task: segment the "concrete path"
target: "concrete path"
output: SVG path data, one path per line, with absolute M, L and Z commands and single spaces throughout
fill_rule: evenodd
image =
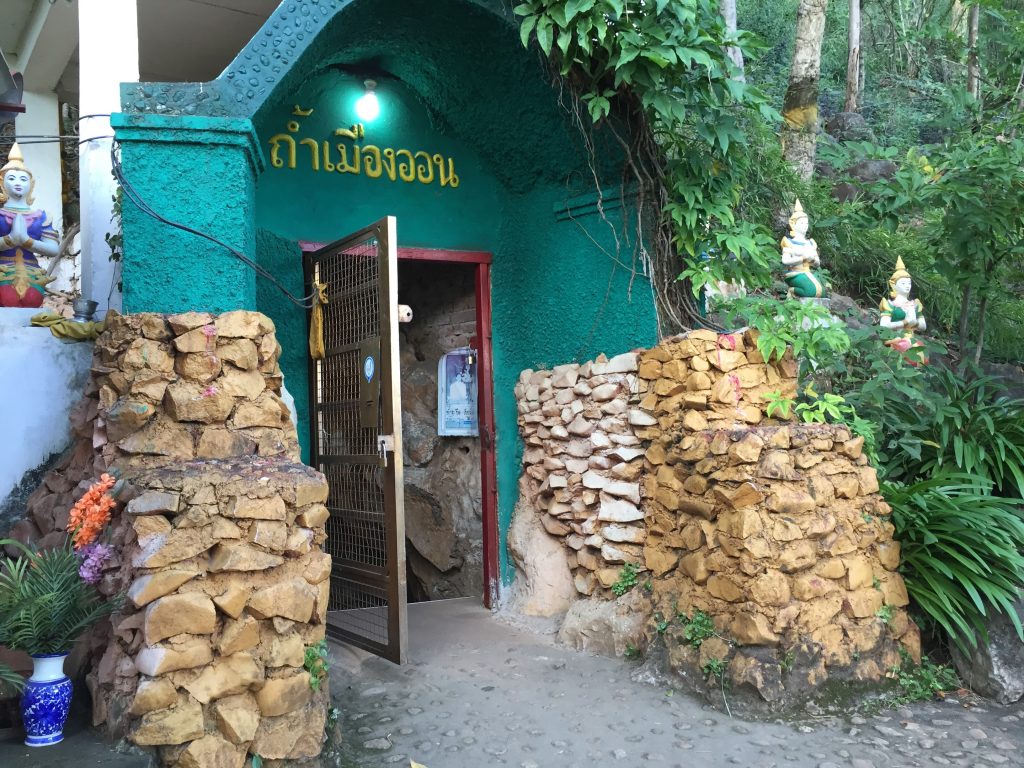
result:
M 694 697 L 630 678 L 640 667 L 627 661 L 583 655 L 556 644 L 552 637 L 497 618 L 472 599 L 410 605 L 410 663 L 402 668 L 347 646 L 332 645 L 331 685 L 335 704 L 341 711 L 341 743 L 324 756 L 322 768 L 408 767 L 410 758 L 430 768 L 597 768 L 746 766 L 750 767 L 879 768 L 886 766 L 1024 766 L 1024 706 L 1002 707 L 986 702 L 966 709 L 957 699 L 918 705 L 865 718 L 810 718 L 791 724 L 750 723 L 704 707 Z M 114 752 L 85 727 L 86 713 L 79 708 L 62 745 L 33 751 L 17 742 L 0 742 L 0 768 L 148 768 L 148 758 Z
M 1004 707 L 986 702 L 968 709 L 957 700 L 920 704 L 868 718 L 807 718 L 791 725 L 748 722 L 706 708 L 695 698 L 630 678 L 638 667 L 624 660 L 590 656 L 556 645 L 554 639 L 502 621 L 469 599 L 410 605 L 410 663 L 402 668 L 343 645 L 332 648 L 332 695 L 341 715 L 342 742 L 323 763 L 344 768 L 408 767 L 410 758 L 431 768 L 557 768 L 629 766 L 790 766 L 877 768 L 884 766 L 1024 766 L 1024 706 Z

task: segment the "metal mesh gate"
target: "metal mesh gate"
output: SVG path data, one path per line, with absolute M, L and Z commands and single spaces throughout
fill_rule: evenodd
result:
M 328 620 L 328 634 L 402 664 L 405 652 L 405 570 L 400 411 L 397 344 L 397 261 L 392 217 L 306 256 L 307 285 L 325 284 L 328 302 L 323 308 L 324 359 L 310 362 L 310 426 L 311 464 L 325 474 L 329 483 L 327 538 L 326 547 L 333 559 Z

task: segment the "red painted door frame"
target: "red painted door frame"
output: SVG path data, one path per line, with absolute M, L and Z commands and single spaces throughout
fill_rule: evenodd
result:
M 490 609 L 498 603 L 499 575 L 497 498 L 491 308 L 491 289 L 490 268 L 493 254 L 482 251 L 466 251 L 398 246 L 398 259 L 475 265 L 476 338 L 479 346 L 478 403 L 481 455 L 481 472 L 483 543 L 483 603 Z M 325 244 L 316 242 L 299 241 L 303 253 L 318 250 Z

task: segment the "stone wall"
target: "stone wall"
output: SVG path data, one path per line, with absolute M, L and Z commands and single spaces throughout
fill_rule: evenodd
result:
M 281 397 L 280 351 L 271 321 L 262 314 L 240 311 L 214 316 L 205 313 L 109 315 L 106 330 L 97 341 L 86 394 L 70 414 L 76 445 L 29 499 L 26 517 L 15 528 L 16 537 L 48 546 L 63 541 L 69 508 L 102 471 L 120 474 L 120 504 L 107 530 L 114 551 L 98 588 L 104 595 L 127 594 L 125 607 L 80 644 L 93 661 L 87 681 L 93 697 L 94 723 L 141 746 L 156 746 L 165 765 L 241 767 L 249 751 L 268 758 L 304 758 L 320 753 L 327 702 L 327 682 L 314 694 L 302 665 L 305 647 L 323 639 L 331 560 L 322 550 L 328 488 L 322 475 L 299 463 L 295 428 Z
M 322 475 L 307 467 L 275 458 L 242 458 L 175 463 L 161 468 L 124 472 L 122 479 L 131 498 L 115 527 L 115 536 L 122 537 L 120 566 L 106 577 L 128 592 L 125 608 L 112 621 L 114 633 L 90 678 L 96 720 L 139 746 L 157 746 L 164 764 L 180 766 L 242 766 L 248 752 L 269 759 L 313 757 L 322 746 L 328 698 L 326 681 L 315 693 L 303 664 L 305 649 L 324 639 L 332 559 L 320 549 L 325 537 L 327 487 Z
M 901 642 L 915 657 L 920 653 L 917 630 L 906 614 L 907 592 L 898 572 L 899 551 L 874 472 L 863 453 L 863 442 L 842 425 L 785 424 L 765 417 L 765 394 L 796 395 L 797 365 L 790 355 L 768 363 L 757 353 L 755 332 L 718 335 L 697 330 L 647 350 L 542 372 L 524 371 L 516 391 L 526 449 L 520 515 L 537 519 L 549 535 L 561 540 L 566 564 L 579 598 L 569 610 L 561 637 L 582 647 L 617 648 L 665 639 L 668 666 L 683 677 L 698 677 L 712 657 L 724 664 L 736 687 L 749 686 L 770 703 L 821 684 L 831 676 L 875 681 L 897 662 Z M 718 633 L 697 648 L 686 642 L 680 617 L 708 613 Z M 633 564 L 645 589 L 615 601 L 611 589 L 627 563 Z M 645 624 L 626 616 L 644 613 Z

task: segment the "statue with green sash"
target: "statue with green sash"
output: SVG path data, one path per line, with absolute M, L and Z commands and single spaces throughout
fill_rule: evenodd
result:
M 809 227 L 809 220 L 799 200 L 796 200 L 793 212 L 789 220 L 790 232 L 781 242 L 782 253 L 781 258 L 783 265 L 788 268 L 784 278 L 789 288 L 789 296 L 802 299 L 820 299 L 828 296 L 829 286 L 824 280 L 820 273 L 821 262 L 815 241 L 807 235 Z

